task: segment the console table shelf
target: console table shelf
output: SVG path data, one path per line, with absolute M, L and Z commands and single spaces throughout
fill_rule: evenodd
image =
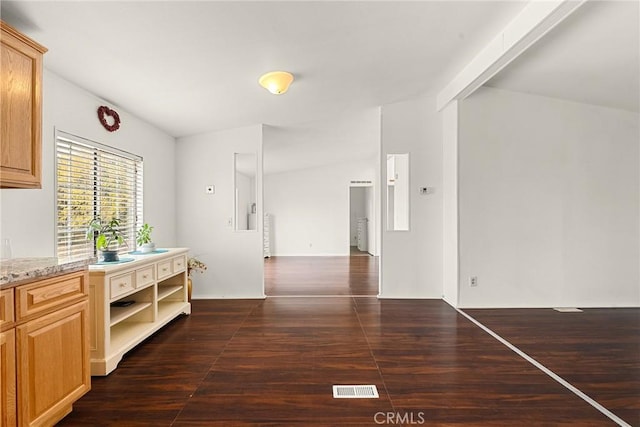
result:
M 147 302 L 143 303 L 135 303 L 129 306 L 123 307 L 110 307 L 110 326 L 112 327 L 121 322 L 131 317 L 141 311 L 152 306 L 152 302 Z
M 166 298 L 181 290 L 184 287 L 180 285 L 174 285 L 172 286 L 159 286 L 158 291 L 158 301 L 164 300 Z
M 130 262 L 119 264 L 89 266 L 91 321 L 91 375 L 107 375 L 116 368 L 123 355 L 176 317 L 182 314 L 190 314 L 191 306 L 187 298 L 187 248 L 173 248 L 158 254 L 133 256 L 134 260 Z

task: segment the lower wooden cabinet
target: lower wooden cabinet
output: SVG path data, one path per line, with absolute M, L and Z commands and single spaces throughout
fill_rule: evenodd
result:
M 86 361 L 89 359 L 88 336 L 88 303 L 87 300 L 26 323 L 16 328 L 16 345 L 18 361 L 18 392 L 21 424 L 32 426 L 49 425 L 52 420 L 59 420 L 71 411 L 73 403 L 90 389 L 90 369 Z
M 0 382 L 1 386 L 0 419 L 0 423 L 1 427 L 16 426 L 16 368 L 15 345 L 15 328 L 4 332 L 0 332 Z
M 15 305 L 10 313 L 15 319 L 7 317 L 2 325 L 3 330 L 0 334 L 0 386 L 2 398 L 0 417 L 2 427 L 25 426 L 52 426 L 72 410 L 72 404 L 90 389 L 90 373 L 88 272 L 80 271 L 17 286 L 11 295 L 15 295 Z

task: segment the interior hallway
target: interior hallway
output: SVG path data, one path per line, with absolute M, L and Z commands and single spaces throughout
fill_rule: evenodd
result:
M 378 271 L 379 257 L 367 256 L 295 256 L 277 257 L 265 258 L 264 267 L 265 292 L 266 296 L 377 296 L 379 291 L 378 278 Z
M 349 256 L 372 256 L 367 251 L 363 251 L 359 250 L 357 246 L 350 246 L 350 252 Z

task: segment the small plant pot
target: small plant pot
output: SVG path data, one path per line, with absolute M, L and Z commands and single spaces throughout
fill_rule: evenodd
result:
M 116 250 L 101 250 L 102 257 L 102 261 L 105 262 L 115 262 L 119 261 L 118 251 Z
M 150 253 L 154 251 L 155 251 L 156 247 L 155 243 L 151 242 L 149 243 L 144 244 L 138 248 L 141 253 Z

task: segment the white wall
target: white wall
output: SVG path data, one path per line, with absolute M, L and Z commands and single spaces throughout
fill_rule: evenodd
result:
M 537 307 L 576 306 L 581 307 L 640 306 L 639 236 L 640 230 L 639 139 L 638 114 L 537 96 L 488 88 L 483 88 L 460 104 L 459 166 L 460 222 L 460 305 L 464 307 Z M 478 276 L 478 287 L 468 287 L 468 276 Z
M 174 138 L 119 108 L 113 106 L 56 75 L 45 68 L 43 74 L 42 190 L 24 190 L 6 189 L 0 190 L 1 201 L 0 230 L 2 236 L 12 239 L 13 257 L 50 257 L 55 255 L 55 192 L 54 185 L 55 151 L 54 128 L 142 156 L 144 160 L 144 220 L 154 226 L 153 238 L 159 247 L 174 246 L 176 242 L 175 225 L 175 169 L 174 165 L 175 143 Z M 97 108 L 102 105 L 108 105 L 119 113 L 121 124 L 120 130 L 110 133 L 103 128 L 97 117 Z M 131 247 L 135 250 L 135 242 L 128 242 Z
M 208 265 L 206 273 L 193 275 L 193 298 L 264 298 L 262 239 L 262 221 L 258 221 L 258 231 L 234 231 L 230 221 L 234 213 L 234 202 L 233 173 L 234 153 L 256 153 L 258 157 L 257 184 L 257 217 L 262 218 L 262 125 L 208 133 L 178 139 L 176 151 L 177 189 L 177 238 L 179 245 L 192 248 L 190 252 Z M 215 185 L 215 194 L 206 194 L 204 188 L 209 185 Z
M 386 154 L 410 153 L 410 173 L 409 179 L 410 211 L 410 222 L 409 231 L 387 231 L 385 226 L 382 232 L 381 269 L 381 298 L 442 298 L 443 276 L 443 186 L 443 156 L 441 130 L 442 126 L 440 114 L 436 110 L 436 98 L 424 97 L 382 106 L 382 126 L 381 157 L 383 161 L 379 163 L 381 170 L 381 181 L 386 182 Z M 387 225 L 386 210 L 386 191 L 381 191 L 383 207 L 382 223 Z M 435 192 L 427 195 L 419 195 L 419 187 L 435 187 Z
M 349 186 L 351 180 L 371 180 L 377 189 L 376 164 L 375 158 L 367 160 L 356 160 L 305 169 L 266 175 L 264 179 L 264 196 L 266 212 L 272 215 L 271 234 L 271 250 L 273 256 L 332 256 L 349 254 Z
M 443 127 L 442 131 L 443 145 L 443 270 L 443 299 L 455 308 L 459 305 L 459 280 L 458 197 L 458 130 L 459 116 L 458 112 L 459 104 L 455 99 L 449 103 L 442 112 L 442 119 Z
M 375 255 L 379 254 L 378 248 L 379 230 L 377 223 L 381 215 L 378 212 L 376 208 L 376 200 L 379 204 L 379 196 L 377 199 L 374 194 L 375 188 L 372 186 L 368 187 L 365 187 L 365 206 L 366 210 L 365 217 L 368 219 L 367 224 L 367 250 L 369 254 Z

